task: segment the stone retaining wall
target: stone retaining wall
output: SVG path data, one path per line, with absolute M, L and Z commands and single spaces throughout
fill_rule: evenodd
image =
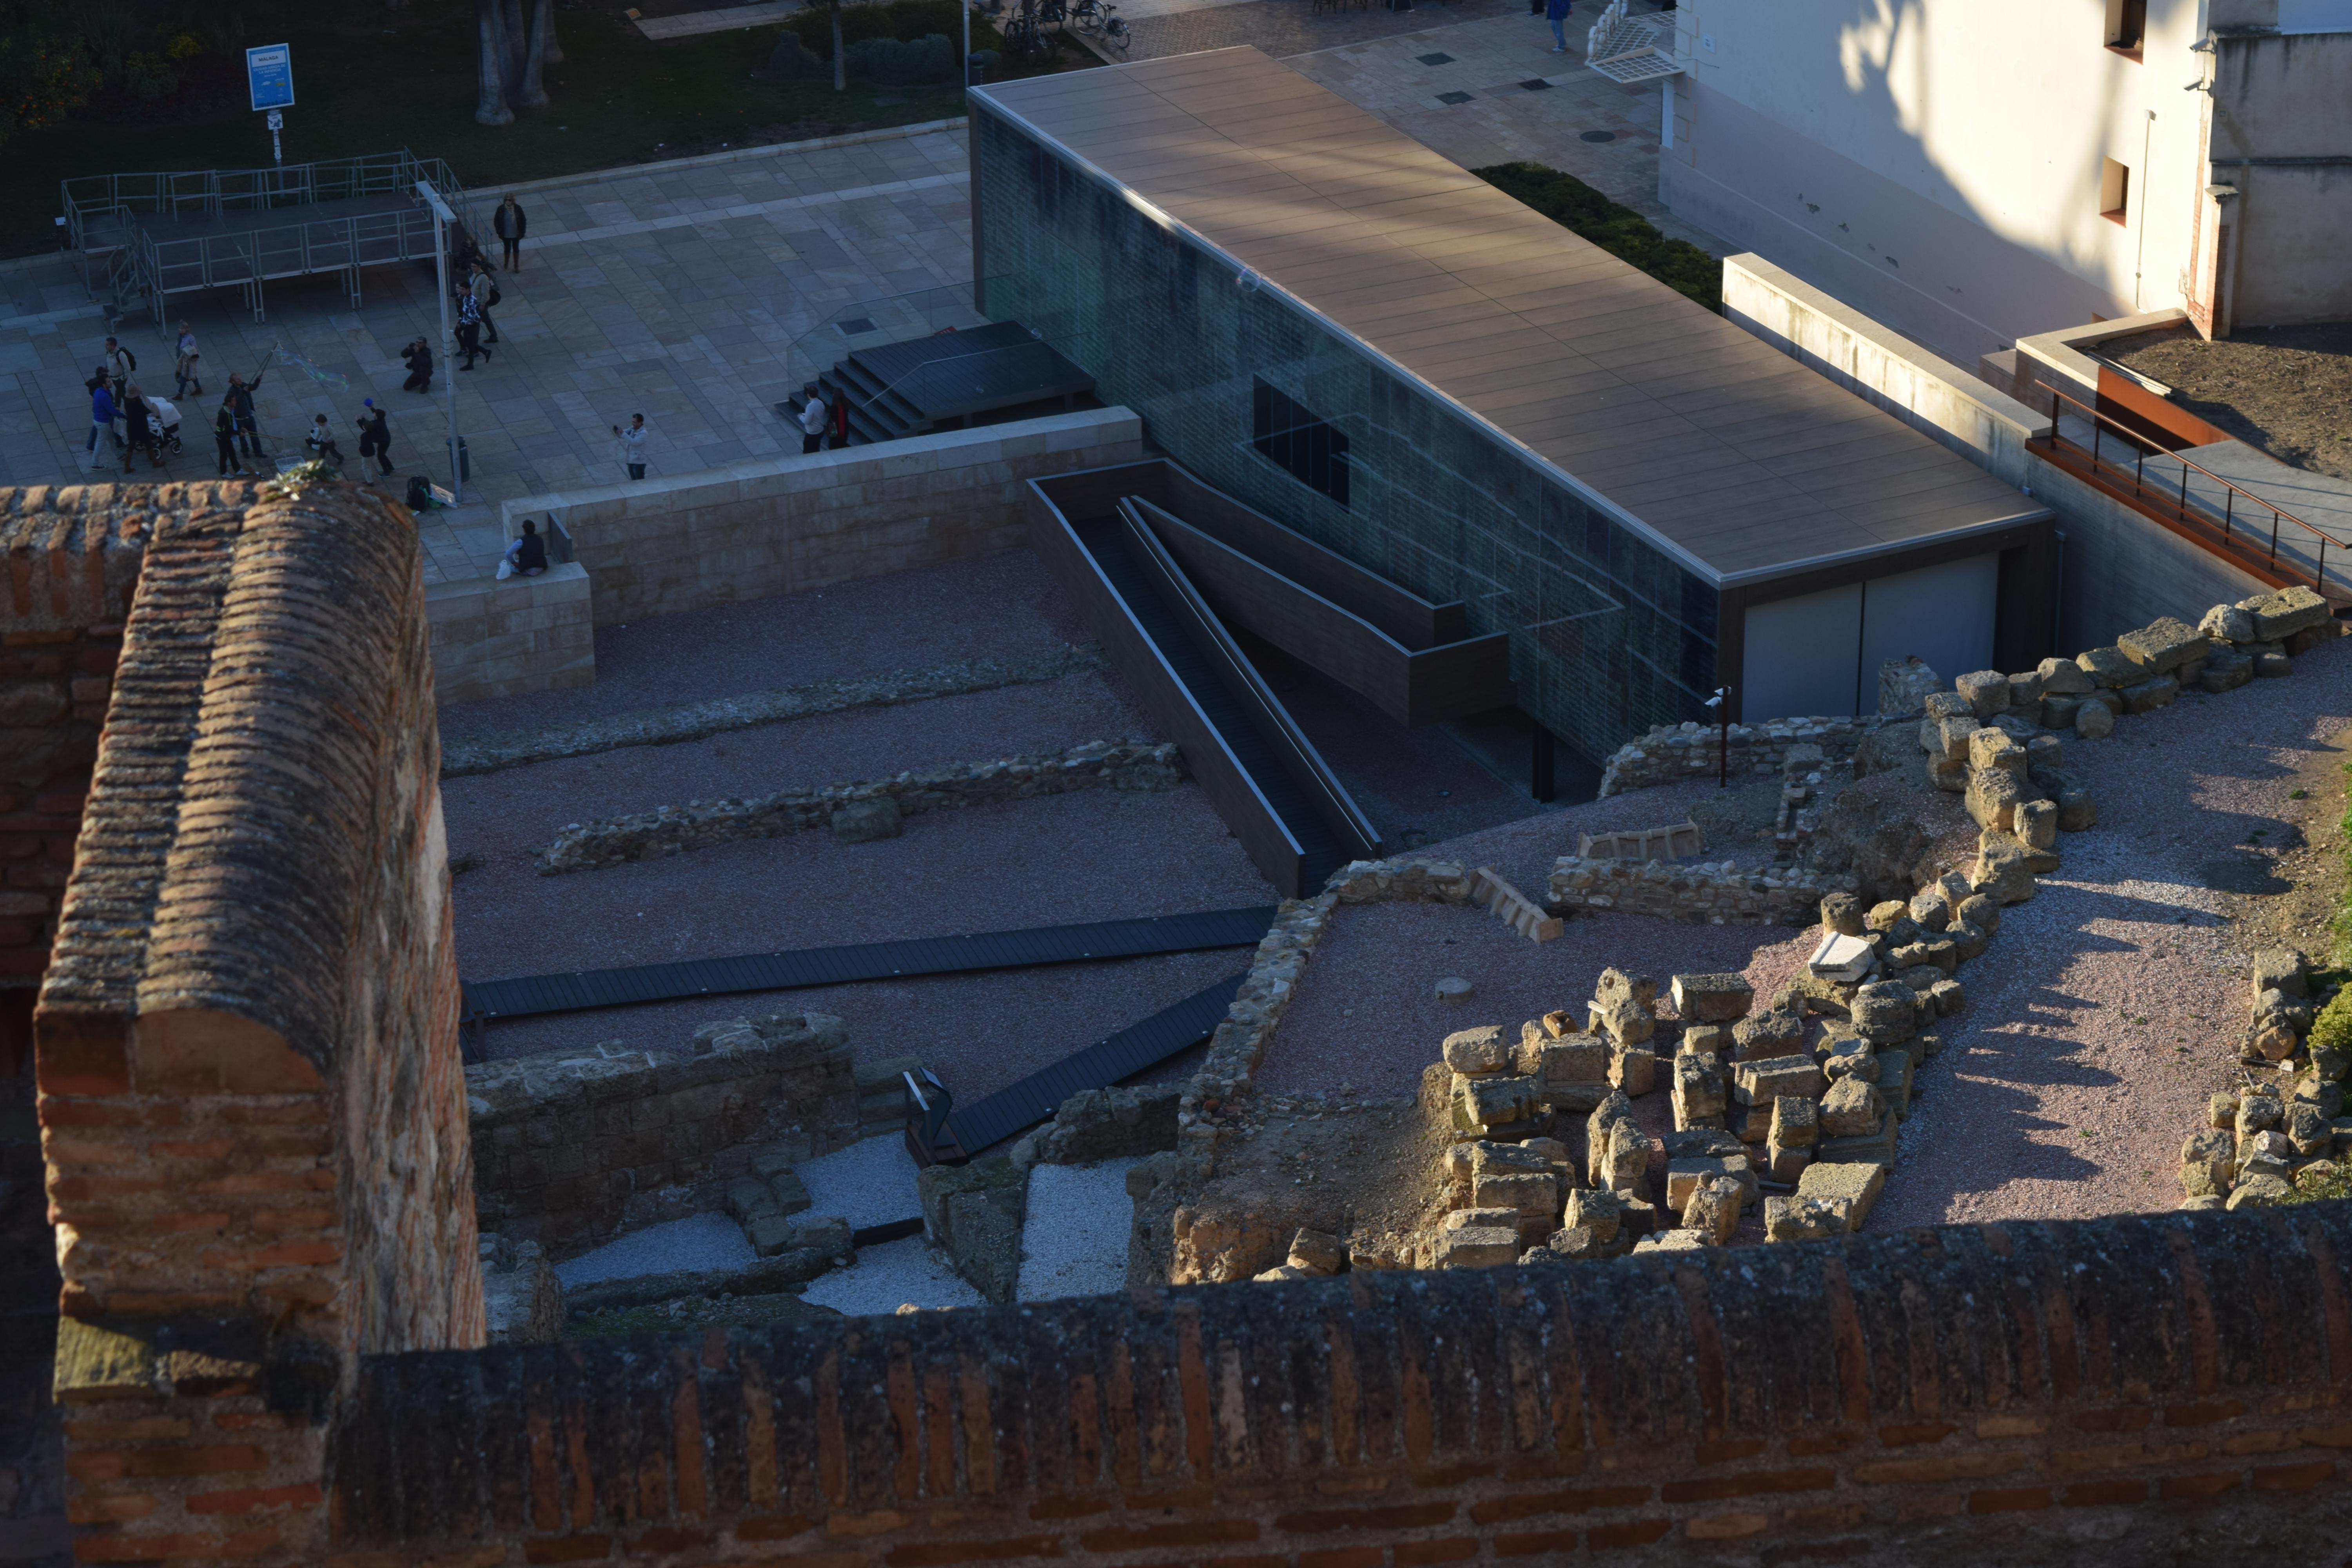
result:
M 501 503 L 501 519 L 510 538 L 525 518 L 558 515 L 593 587 L 593 622 L 600 626 L 797 592 L 1018 548 L 1026 539 L 1025 481 L 1070 470 L 1132 462 L 1142 457 L 1141 421 L 1131 412 L 1116 406 L 808 454 L 791 452 L 688 473 L 517 499 Z
M 1660 726 L 1622 747 L 1606 761 L 1598 794 L 1601 797 L 1664 784 L 1717 776 L 1721 768 L 1724 731 L 1687 721 L 1682 724 Z M 1780 773 L 1793 746 L 1811 745 L 1822 747 L 1824 760 L 1833 763 L 1850 760 L 1862 739 L 1878 725 L 1874 718 L 1804 717 L 1729 725 L 1729 774 L 1734 777 Z
M 436 699 L 443 703 L 457 703 L 593 683 L 595 674 L 590 579 L 577 562 L 551 565 L 541 576 L 498 580 L 487 576 L 428 584 L 425 600 L 432 638 Z
M 809 1014 L 753 1020 L 748 1028 L 700 1032 L 691 1058 L 633 1052 L 553 1060 L 534 1057 L 466 1068 L 478 1225 L 512 1241 L 537 1241 L 553 1258 L 570 1257 L 612 1238 L 629 1218 L 632 1205 L 665 1189 L 741 1173 L 756 1147 L 782 1142 L 805 1145 L 796 1160 L 829 1152 L 856 1140 L 860 1130 L 858 1097 L 845 1026 L 837 1017 Z
M 783 792 L 758 798 L 698 803 L 568 826 L 539 855 L 542 876 L 613 867 L 745 839 L 767 838 L 829 825 L 836 810 L 863 802 L 889 799 L 902 816 L 1066 793 L 1104 785 L 1124 791 L 1157 791 L 1175 787 L 1182 779 L 1181 753 L 1174 744 L 1091 742 L 1062 752 L 1034 754 L 905 773 L 895 778 Z
M 1853 891 L 1857 884 L 1852 876 L 1826 876 L 1799 868 L 1777 866 L 1761 873 L 1729 861 L 1684 865 L 1562 856 L 1555 861 L 1549 876 L 1549 902 L 1554 909 L 1613 910 L 1693 923 L 1811 925 L 1815 921 L 1821 899 L 1832 891 Z

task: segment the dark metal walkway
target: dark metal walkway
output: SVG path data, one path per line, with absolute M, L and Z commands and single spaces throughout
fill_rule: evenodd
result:
M 860 944 L 465 984 L 463 1012 L 469 1026 L 521 1016 L 688 998 L 812 987 L 880 979 L 959 973 L 1256 945 L 1270 926 L 1276 909 L 1261 906 L 1103 922 Z
M 994 1143 L 1053 1116 L 1062 1102 L 1076 1093 L 1117 1083 L 1210 1037 L 1223 1020 L 1247 973 L 1243 970 L 1169 1007 L 950 1115 L 949 1122 L 963 1148 L 975 1155 Z

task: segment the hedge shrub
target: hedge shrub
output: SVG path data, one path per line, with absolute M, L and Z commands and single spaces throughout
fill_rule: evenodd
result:
M 1591 242 L 1711 310 L 1721 312 L 1721 262 L 1696 245 L 1665 236 L 1646 218 L 1571 175 L 1538 163 L 1517 162 L 1473 169 L 1472 173 Z

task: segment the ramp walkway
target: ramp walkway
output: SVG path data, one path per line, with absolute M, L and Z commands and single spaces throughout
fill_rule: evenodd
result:
M 954 1110 L 947 1120 L 962 1149 L 973 1154 L 1053 1116 L 1064 1100 L 1081 1091 L 1118 1083 L 1209 1038 L 1224 1017 L 1247 972 L 1243 970 L 973 1104 Z
M 469 1029 L 516 1017 L 689 998 L 813 987 L 881 979 L 979 972 L 1246 946 L 1258 942 L 1270 926 L 1276 910 L 1263 906 L 1120 921 L 831 947 L 465 984 L 462 1011 Z
M 418 180 L 429 182 L 457 214 L 461 231 L 473 228 L 472 205 L 446 163 L 398 153 L 278 167 L 83 176 L 59 182 L 68 246 L 81 258 L 85 284 L 113 318 L 142 305 L 160 325 L 173 295 L 222 288 L 237 288 L 257 321 L 265 318 L 264 285 L 272 280 L 316 275 L 338 276 L 354 310 L 362 304 L 361 269 L 369 267 L 436 258 L 434 216 L 415 193 Z

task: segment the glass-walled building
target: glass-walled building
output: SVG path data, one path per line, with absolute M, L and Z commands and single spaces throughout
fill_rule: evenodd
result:
M 1466 602 L 1473 633 L 1508 632 L 1521 708 L 1588 757 L 1599 758 L 1653 723 L 1702 717 L 1708 693 L 1727 683 L 1747 717 L 1867 710 L 1878 658 L 1913 652 L 1966 669 L 2022 657 L 2048 514 L 2019 493 L 1255 50 L 1233 49 L 980 89 L 971 104 L 976 265 L 986 315 L 1023 322 L 1094 375 L 1102 399 L 1138 410 L 1151 441 L 1203 479 L 1431 600 Z M 1868 612 L 1869 583 L 1906 580 L 1900 626 Z M 1922 626 L 1917 605 L 1948 598 L 1952 626 Z M 1957 571 L 1975 595 L 1917 591 Z M 1768 603 L 1801 613 L 1751 616 Z

